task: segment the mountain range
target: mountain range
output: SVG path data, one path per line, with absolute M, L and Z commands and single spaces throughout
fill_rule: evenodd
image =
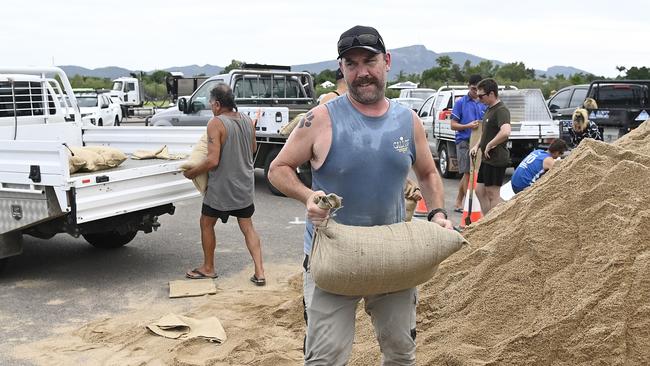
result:
M 436 59 L 441 56 L 449 56 L 455 64 L 463 65 L 467 59 L 473 65 L 477 64 L 486 59 L 478 56 L 463 52 L 447 52 L 437 53 L 428 49 L 422 45 L 414 45 L 390 50 L 392 54 L 392 60 L 393 64 L 389 73 L 389 80 L 394 80 L 401 70 L 405 74 L 418 73 L 437 65 Z M 75 75 L 90 76 L 113 79 L 123 76 L 129 76 L 133 70 L 112 66 L 92 69 L 71 65 L 60 66 L 70 78 Z M 186 76 L 192 76 L 200 74 L 215 75 L 222 71 L 224 67 L 206 64 L 202 66 L 194 65 L 171 67 L 161 69 L 167 71 L 180 71 Z M 325 69 L 336 69 L 338 65 L 336 60 L 328 60 L 315 63 L 292 65 L 292 70 L 303 71 L 308 71 L 312 73 L 318 73 Z M 545 75 L 550 77 L 559 74 L 568 77 L 576 73 L 590 73 L 570 66 L 553 66 L 546 70 L 535 70 L 537 76 Z M 496 60 L 490 60 L 496 65 L 501 65 L 505 62 Z M 150 69 L 147 73 L 154 71 Z

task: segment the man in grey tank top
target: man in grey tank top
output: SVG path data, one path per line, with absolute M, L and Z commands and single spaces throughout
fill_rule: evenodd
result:
M 403 189 L 410 169 L 415 170 L 427 207 L 433 208 L 428 218 L 446 228 L 453 228 L 444 209 L 443 185 L 432 158 L 421 121 L 412 111 L 396 103 L 390 102 L 385 96 L 386 81 L 392 58 L 377 30 L 371 27 L 355 26 L 342 34 L 338 43 L 338 60 L 349 89 L 347 93 L 309 111 L 291 135 L 270 168 L 269 177 L 274 186 L 288 196 L 303 202 L 307 209 L 307 221 L 303 245 L 305 256 L 303 278 L 306 327 L 305 365 L 346 365 L 349 358 L 354 338 L 356 307 L 361 298 L 331 294 L 317 287 L 307 267 L 314 229 L 328 217 L 329 211 L 318 208 L 312 199 L 328 193 L 336 193 L 343 197 L 344 205 L 336 214 L 336 221 L 342 224 L 360 226 L 386 225 L 403 221 L 405 214 Z M 392 293 L 364 297 L 365 310 L 371 316 L 385 365 L 415 365 L 415 314 L 417 299 L 416 288 Z M 307 161 L 311 163 L 313 180 L 312 187 L 305 187 L 296 175 L 296 168 Z
M 230 216 L 236 216 L 241 231 L 244 235 L 246 244 L 254 262 L 255 270 L 251 280 L 255 285 L 262 286 L 266 284 L 262 260 L 260 238 L 253 225 L 252 218 L 254 211 L 254 177 L 253 154 L 256 148 L 254 123 L 249 117 L 237 112 L 233 92 L 227 84 L 219 83 L 210 92 L 210 104 L 214 116 L 207 124 L 208 155 L 202 163 L 183 174 L 190 179 L 208 171 L 208 183 L 203 202 L 202 213 L 200 220 L 201 236 L 204 258 L 203 265 L 187 272 L 186 276 L 191 279 L 217 277 L 214 264 L 214 254 L 216 243 L 214 228 L 219 218 L 225 224 Z

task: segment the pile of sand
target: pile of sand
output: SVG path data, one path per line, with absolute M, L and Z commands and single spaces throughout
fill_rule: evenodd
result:
M 568 364 L 572 365 L 615 364 L 650 364 L 650 231 L 650 126 L 648 122 L 612 145 L 587 139 L 564 161 L 530 189 L 498 207 L 479 223 L 470 228 L 465 237 L 473 244 L 452 257 L 441 266 L 434 278 L 423 286 L 420 290 L 418 340 L 418 363 L 438 365 L 501 364 Z
M 650 205 L 650 126 L 647 122 L 612 145 L 587 140 L 532 187 L 491 211 L 483 220 L 469 227 L 466 237 L 473 245 L 459 251 L 442 264 L 433 279 L 421 287 L 418 311 L 418 365 L 497 365 L 561 364 L 574 365 L 611 364 L 650 364 Z M 302 344 L 304 333 L 301 286 L 297 265 L 266 271 L 279 279 L 262 291 L 245 286 L 247 273 L 231 280 L 218 280 L 220 290 L 217 295 L 204 297 L 192 312 L 182 314 L 195 317 L 218 316 L 230 338 L 220 346 L 201 341 L 178 341 L 154 336 L 143 327 L 170 311 L 169 306 L 151 307 L 110 319 L 98 320 L 72 332 L 18 348 L 15 355 L 48 365 L 86 364 L 119 365 L 161 364 L 174 365 L 296 365 L 302 364 Z M 380 357 L 370 322 L 359 306 L 357 332 L 350 365 L 377 365 Z

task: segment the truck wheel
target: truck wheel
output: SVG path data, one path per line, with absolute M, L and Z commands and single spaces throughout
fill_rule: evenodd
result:
M 121 234 L 116 231 L 107 231 L 109 232 L 104 232 L 83 234 L 84 239 L 90 244 L 96 248 L 105 249 L 113 249 L 121 247 L 127 244 L 133 240 L 137 233 L 137 231 L 133 231 Z
M 97 123 L 97 126 L 103 126 L 103 122 L 102 119 L 99 119 Z
M 283 197 L 285 196 L 282 192 L 275 188 L 271 183 L 268 178 L 268 174 L 270 166 L 272 162 L 277 156 L 280 150 L 279 148 L 274 148 L 276 149 L 271 150 L 267 156 L 265 161 L 264 168 L 264 176 L 268 187 L 272 194 Z
M 114 126 L 120 126 L 120 121 L 117 115 L 116 114 L 115 119 Z
M 449 171 L 449 167 L 451 166 L 451 160 L 448 149 L 448 145 L 446 143 L 442 145 L 438 154 L 439 158 L 439 164 L 440 170 L 442 177 L 447 178 L 453 178 L 455 175 L 455 173 Z

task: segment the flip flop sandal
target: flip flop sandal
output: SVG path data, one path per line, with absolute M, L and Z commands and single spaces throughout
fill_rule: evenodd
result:
M 454 209 L 453 211 L 458 213 L 462 213 L 463 212 L 463 208 L 454 208 Z
M 264 278 L 258 279 L 254 274 L 250 279 L 250 281 L 254 283 L 257 286 L 264 286 L 266 285 L 266 281 Z
M 218 277 L 219 276 L 215 273 L 214 275 L 208 275 L 204 273 L 197 268 L 194 269 L 190 271 L 191 272 L 186 273 L 186 277 L 190 279 L 206 279 L 206 278 L 210 279 L 214 279 Z

